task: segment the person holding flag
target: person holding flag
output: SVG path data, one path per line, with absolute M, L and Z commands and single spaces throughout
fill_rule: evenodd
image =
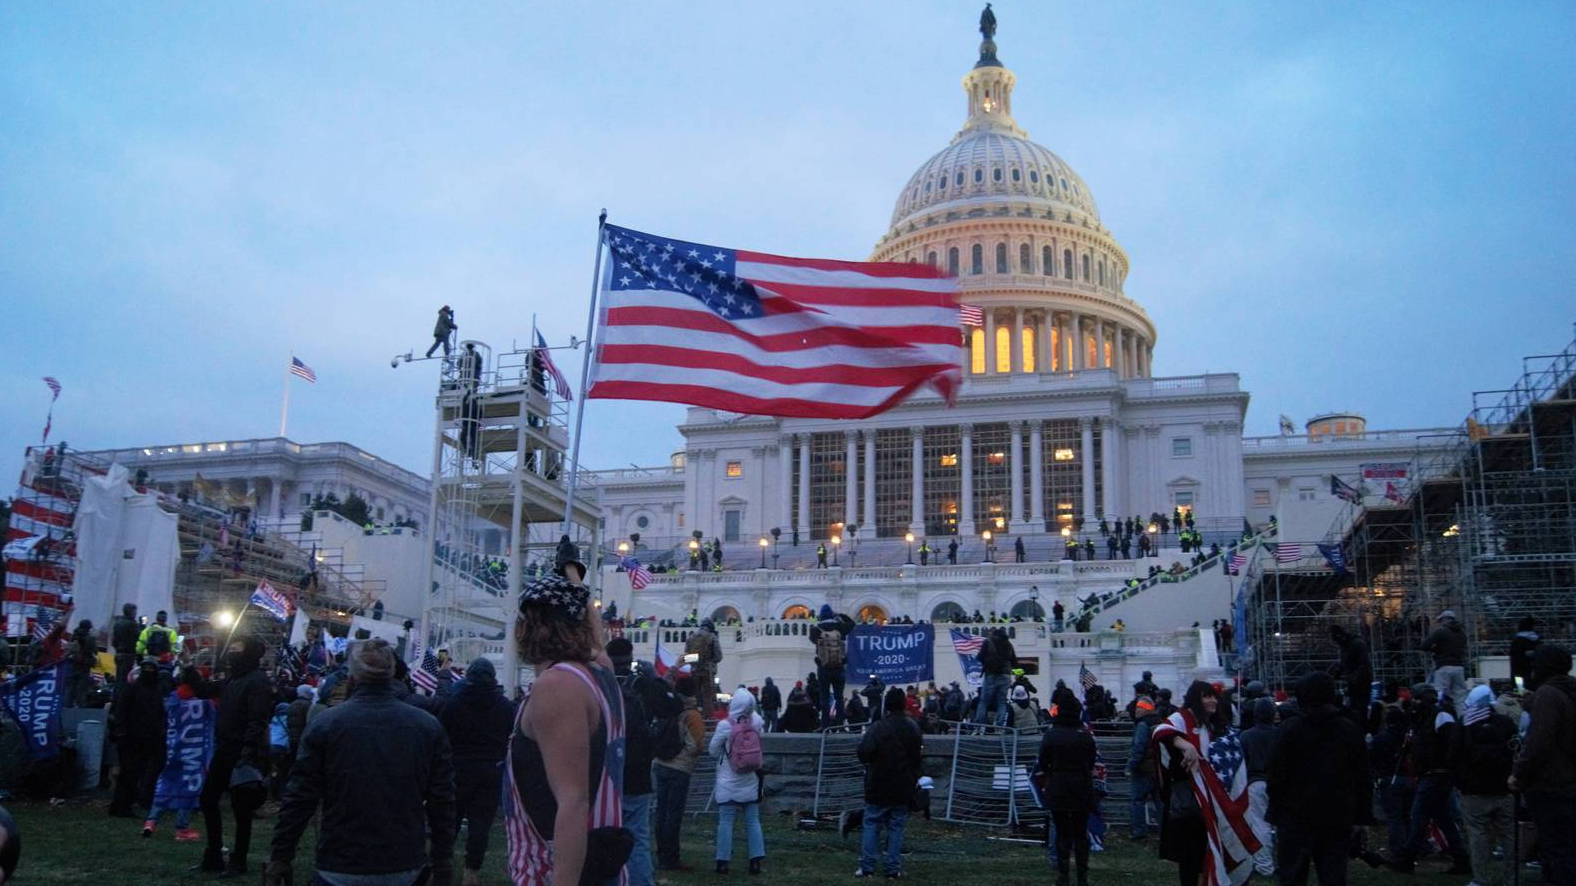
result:
M 1155 727 L 1152 738 L 1159 754 L 1162 808 L 1160 856 L 1179 865 L 1180 883 L 1210 886 L 1241 886 L 1253 872 L 1253 854 L 1261 847 L 1248 822 L 1248 776 L 1236 727 L 1232 727 L 1229 707 L 1211 684 L 1195 680 L 1186 692 L 1182 707 Z

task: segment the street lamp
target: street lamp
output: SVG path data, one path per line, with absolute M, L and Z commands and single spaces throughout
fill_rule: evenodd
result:
M 1151 556 L 1158 558 L 1158 538 L 1159 526 L 1155 523 L 1151 522 L 1147 527 L 1147 532 L 1152 536 L 1151 540 L 1150 549 Z
M 830 540 L 833 546 L 833 566 L 838 566 L 838 554 L 842 541 L 841 536 L 833 535 Z
M 856 562 L 858 547 L 857 534 L 858 526 L 854 524 L 850 524 L 846 527 L 845 534 L 850 540 L 851 544 L 850 553 L 850 564 L 851 568 L 855 566 Z
M 905 541 L 907 544 L 907 565 L 913 565 L 913 544 L 915 535 L 911 532 L 905 534 Z
M 782 530 L 778 527 L 773 527 L 770 532 L 772 539 L 772 567 L 774 570 L 778 568 L 778 544 Z
M 630 548 L 628 542 L 620 541 L 617 546 L 617 550 L 621 557 L 628 554 Z
M 698 552 L 700 546 L 698 540 L 693 539 L 687 544 L 690 551 L 691 567 L 692 571 L 698 570 Z
M 993 557 L 992 542 L 993 534 L 989 529 L 982 532 L 982 538 L 985 545 L 985 562 L 994 562 Z
M 234 620 L 234 614 L 226 610 L 222 610 L 214 614 L 213 620 L 213 624 L 217 627 L 222 629 L 230 626 Z
M 758 543 L 760 548 L 761 556 L 761 563 L 760 568 L 766 568 L 766 564 L 765 560 L 766 556 L 766 549 L 769 543 L 765 536 L 761 536 Z

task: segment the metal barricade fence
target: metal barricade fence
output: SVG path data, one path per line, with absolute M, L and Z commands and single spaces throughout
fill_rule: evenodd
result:
M 812 816 L 818 817 L 824 814 L 839 814 L 845 811 L 864 808 L 864 766 L 857 758 L 857 750 L 865 729 L 865 724 L 846 724 L 822 730 L 817 766 L 815 790 L 812 805 Z

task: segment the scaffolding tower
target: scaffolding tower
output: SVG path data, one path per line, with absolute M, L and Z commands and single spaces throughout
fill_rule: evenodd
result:
M 1404 495 L 1366 498 L 1346 509 L 1320 543 L 1338 546 L 1345 559 L 1345 572 L 1328 567 L 1281 569 L 1269 563 L 1244 589 L 1247 639 L 1244 674 L 1277 685 L 1289 685 L 1307 671 L 1329 669 L 1339 656 L 1328 629 L 1336 623 L 1362 634 L 1371 649 L 1375 680 L 1397 679 L 1404 685 L 1424 678 L 1432 666 L 1421 645 L 1442 611 L 1455 610 L 1467 630 L 1469 655 L 1484 677 L 1483 660 L 1505 655 L 1522 619 L 1531 617 L 1542 637 L 1569 645 L 1576 639 L 1576 341 L 1559 353 L 1524 358 L 1522 376 L 1509 389 L 1474 392 L 1472 411 L 1459 430 L 1439 438 L 1422 438 L 1410 463 Z
M 449 648 L 451 660 L 462 663 L 484 654 L 500 664 L 500 681 L 511 691 L 519 684 L 520 668 L 514 662 L 514 604 L 527 577 L 551 570 L 560 536 L 567 533 L 581 548 L 583 561 L 593 566 L 586 581 L 596 582 L 599 515 L 592 491 L 577 491 L 572 509 L 568 505 L 569 458 L 569 400 L 555 395 L 535 348 L 514 349 L 495 356 L 484 342 L 466 341 L 441 361 L 433 448 L 430 549 L 424 563 L 428 574 L 420 635 L 426 649 Z M 485 556 L 481 542 L 483 532 L 502 527 L 505 541 L 502 558 Z

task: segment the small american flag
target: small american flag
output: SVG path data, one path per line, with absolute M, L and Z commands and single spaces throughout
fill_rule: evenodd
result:
M 428 695 L 435 693 L 437 686 L 438 662 L 436 657 L 430 647 L 423 648 L 419 666 L 412 669 L 410 677 L 413 683 Z
M 1275 544 L 1275 559 L 1277 563 L 1295 563 L 1300 561 L 1303 557 L 1301 544 L 1294 542 L 1280 542 Z
M 983 327 L 983 313 L 981 308 L 975 305 L 963 304 L 959 304 L 959 320 L 962 325 L 973 327 Z
M 58 380 L 53 377 L 44 377 L 42 379 L 52 392 L 52 401 L 57 400 L 61 392 L 62 387 Z
M 1079 683 L 1086 692 L 1098 684 L 1098 678 L 1082 664 L 1080 666 Z
M 621 564 L 628 575 L 632 590 L 641 590 L 649 584 L 651 579 L 651 573 L 636 559 L 632 556 L 626 556 Z
M 572 389 L 566 377 L 553 360 L 548 347 L 540 331 L 536 331 L 536 354 L 547 374 L 553 379 L 555 394 L 561 399 L 572 400 Z
M 1248 555 L 1241 550 L 1237 550 L 1232 553 L 1229 563 L 1229 572 L 1237 575 L 1248 562 Z
M 311 383 L 316 383 L 316 376 L 313 370 L 298 358 L 292 357 L 290 369 L 290 374 L 300 377 Z
M 46 639 L 53 629 L 57 616 L 55 610 L 49 607 L 39 606 L 32 630 L 33 638 L 41 642 Z
M 955 650 L 959 655 L 971 657 L 977 655 L 982 648 L 985 641 L 983 637 L 966 633 L 954 628 L 951 632 L 951 638 Z
M 606 304 L 590 397 L 675 402 L 748 414 L 819 418 L 865 418 L 891 409 L 922 387 L 932 386 L 950 401 L 962 382 L 956 281 L 927 264 L 853 262 L 785 257 L 687 242 L 608 225 L 604 230 L 613 268 L 604 292 Z

